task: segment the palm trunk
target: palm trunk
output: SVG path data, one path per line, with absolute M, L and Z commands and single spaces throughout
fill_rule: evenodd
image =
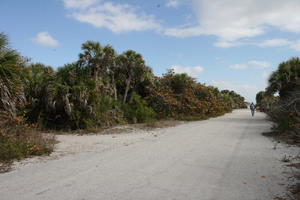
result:
M 96 64 L 93 70 L 94 71 L 93 78 L 96 84 L 96 90 L 99 90 L 99 88 L 101 85 L 102 79 L 101 81 L 101 76 L 99 76 L 100 65 L 98 64 Z
M 114 93 L 114 100 L 117 101 L 117 90 L 115 81 L 114 76 L 114 75 L 113 73 L 112 80 L 112 85 Z
M 126 85 L 125 92 L 123 100 L 123 104 L 127 103 L 126 102 L 129 89 L 131 80 L 131 77 L 129 77 L 126 81 Z
M 132 104 L 133 100 L 133 91 L 131 91 L 129 97 L 129 104 Z
M 93 78 L 95 82 L 98 81 L 98 70 L 94 69 L 93 72 Z

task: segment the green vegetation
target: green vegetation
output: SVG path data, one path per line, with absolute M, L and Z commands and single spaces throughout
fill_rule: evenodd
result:
M 291 139 L 293 143 L 300 143 L 300 58 L 292 58 L 285 62 L 284 62 L 279 65 L 277 70 L 272 73 L 269 79 L 269 84 L 265 91 L 261 91 L 256 95 L 256 99 L 259 109 L 267 113 L 270 118 L 270 120 L 274 122 L 274 131 L 279 134 L 283 135 L 288 136 L 290 141 Z
M 111 45 L 102 46 L 99 42 L 87 41 L 81 47 L 82 51 L 79 55 L 78 60 L 55 70 L 51 67 L 40 63 L 30 63 L 23 58 L 15 51 L 8 47 L 7 36 L 0 34 L 0 110 L 5 111 L 12 122 L 20 118 L 23 125 L 16 128 L 10 123 L 1 128 L 0 140 L 1 144 L 0 159 L 20 158 L 34 154 L 50 153 L 51 148 L 45 144 L 50 141 L 35 133 L 25 130 L 25 124 L 35 124 L 39 129 L 50 130 L 66 130 L 85 129 L 111 126 L 115 124 L 148 122 L 152 123 L 157 120 L 168 119 L 195 120 L 218 116 L 237 108 L 245 108 L 244 98 L 232 91 L 225 90 L 221 91 L 214 87 L 198 83 L 195 79 L 185 74 L 176 74 L 171 69 L 161 77 L 157 77 L 152 73 L 152 69 L 146 65 L 142 55 L 130 49 L 118 55 Z M 35 147 L 38 151 L 32 151 Z

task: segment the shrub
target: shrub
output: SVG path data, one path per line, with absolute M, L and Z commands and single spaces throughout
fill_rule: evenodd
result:
M 151 107 L 147 106 L 147 104 L 145 100 L 141 99 L 141 97 L 137 94 L 133 94 L 132 97 L 132 102 L 128 104 L 123 105 L 124 115 L 127 120 L 134 123 L 140 122 L 138 123 L 147 122 L 151 122 L 155 120 L 155 113 Z
M 276 132 L 294 139 L 296 143 L 300 143 L 300 81 L 299 77 L 300 71 L 300 58 L 292 58 L 287 61 L 280 63 L 276 71 L 273 72 L 269 78 L 268 82 L 268 86 L 265 91 L 258 92 L 256 98 L 260 110 L 266 112 L 271 120 L 275 123 L 273 128 Z
M 53 135 L 44 135 L 41 133 L 33 130 L 33 126 L 29 126 L 24 124 L 22 118 L 18 117 L 14 119 L 9 116 L 7 112 L 1 111 L 0 114 L 0 162 L 7 162 L 13 159 L 19 159 L 27 157 L 34 155 L 38 155 L 49 154 L 53 151 L 53 147 L 55 142 Z
M 300 111 L 299 113 L 300 108 L 299 104 L 300 100 L 300 94 L 299 92 L 297 93 L 293 93 L 283 99 L 279 99 L 278 101 L 274 101 L 266 112 L 270 118 L 270 120 L 274 122 L 274 130 L 280 133 L 284 133 L 289 132 L 290 135 L 293 135 L 300 143 Z

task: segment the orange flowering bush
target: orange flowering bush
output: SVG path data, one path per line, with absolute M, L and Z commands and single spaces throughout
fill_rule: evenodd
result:
M 153 110 L 157 113 L 159 117 L 164 118 L 187 119 L 201 119 L 209 117 L 221 115 L 232 110 L 234 108 L 240 108 L 245 107 L 244 98 L 231 91 L 230 95 L 221 93 L 217 88 L 203 85 L 197 82 L 192 78 L 185 74 L 175 74 L 171 69 L 161 78 L 159 78 L 157 83 L 146 98 Z M 235 107 L 231 106 L 226 99 L 234 103 Z M 227 98 L 223 97 L 227 95 Z M 232 99 L 233 95 L 235 99 Z

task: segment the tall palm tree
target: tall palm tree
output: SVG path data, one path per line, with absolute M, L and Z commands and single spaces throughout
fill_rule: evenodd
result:
M 0 32 L 0 109 L 2 109 L 9 112 L 12 116 L 16 116 L 16 104 L 22 97 L 22 84 L 20 80 L 21 73 L 22 67 L 23 62 L 20 56 L 16 51 L 9 48 L 8 39 L 6 35 Z
M 114 95 L 114 99 L 117 100 L 117 93 L 116 82 L 115 78 L 117 70 L 116 60 L 117 54 L 115 50 L 114 50 L 112 46 L 108 45 L 103 48 L 104 55 L 104 59 L 108 75 L 110 76 L 110 79 Z

